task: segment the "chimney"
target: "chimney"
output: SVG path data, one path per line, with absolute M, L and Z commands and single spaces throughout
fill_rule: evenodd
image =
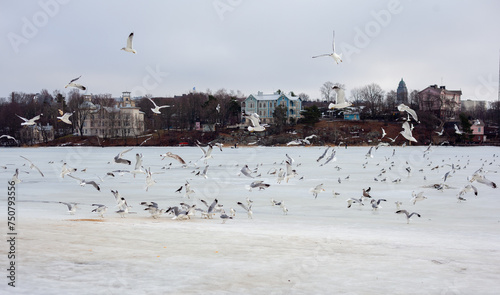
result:
M 446 89 L 445 86 L 440 86 L 440 89 Z

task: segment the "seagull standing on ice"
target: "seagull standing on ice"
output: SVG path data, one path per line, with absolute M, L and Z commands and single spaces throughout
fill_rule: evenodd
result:
M 80 84 L 75 83 L 76 81 L 80 79 L 81 75 L 80 76 L 71 80 L 65 87 L 66 88 L 70 87 L 74 87 L 85 91 L 86 89 L 86 87 Z
M 318 55 L 316 56 L 311 57 L 313 58 L 329 56 L 332 57 L 337 64 L 339 64 L 339 62 L 342 62 L 342 54 L 337 54 L 335 51 L 335 40 L 334 42 L 335 36 L 335 31 L 333 31 L 332 46 L 332 53 Z
M 170 107 L 170 105 L 166 105 L 158 106 L 152 99 L 148 97 L 149 100 L 153 103 L 154 107 L 155 108 L 151 108 L 152 112 L 156 114 L 161 114 L 161 113 L 160 109 Z
M 21 123 L 21 126 L 31 126 L 36 124 L 36 122 L 35 121 L 40 119 L 40 117 L 42 114 L 36 116 L 30 119 L 27 119 L 16 114 L 16 116 L 23 120 L 25 122 Z
M 137 53 L 135 49 L 133 49 L 133 42 L 134 32 L 130 33 L 127 39 L 127 43 L 126 47 L 124 47 L 120 50 L 123 50 L 127 52 L 130 52 L 135 54 Z

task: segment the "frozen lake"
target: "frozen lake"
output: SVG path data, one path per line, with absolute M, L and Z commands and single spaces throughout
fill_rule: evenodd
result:
M 207 166 L 200 159 L 201 151 L 196 147 L 137 147 L 122 156 L 132 161 L 131 166 L 114 163 L 113 157 L 127 148 L 67 147 L 63 148 L 5 148 L 1 150 L 0 175 L 4 188 L 0 200 L 3 235 L 7 240 L 7 187 L 17 167 L 21 183 L 16 185 L 16 288 L 7 286 L 8 242 L 0 246 L 0 263 L 3 269 L 0 293 L 19 294 L 363 294 L 497 294 L 500 274 L 500 203 L 499 190 L 477 182 L 478 197 L 471 192 L 465 194 L 466 201 L 458 202 L 457 195 L 475 171 L 483 167 L 486 178 L 500 184 L 499 147 L 433 147 L 424 156 L 425 147 L 381 147 L 367 158 L 368 147 L 336 148 L 336 160 L 322 166 L 331 151 L 320 162 L 315 161 L 325 152 L 325 147 L 258 147 L 213 149 L 206 178 L 195 174 Z M 230 207 L 236 209 L 236 216 L 224 224 L 217 213 L 213 219 L 203 219 L 198 211 L 190 220 L 174 220 L 168 214 L 154 220 L 139 202 L 154 201 L 165 209 L 183 202 L 206 209 L 200 199 L 211 203 L 216 197 L 228 215 Z M 135 153 L 143 153 L 143 167 L 152 169 L 155 184 L 145 189 L 145 175 L 113 172 L 114 178 L 105 173 L 121 169 L 134 170 Z M 369 201 L 347 208 L 346 199 L 362 197 L 362 189 L 369 187 L 372 198 L 387 200 L 379 210 L 373 211 Z M 271 172 L 285 167 L 286 153 L 294 159 L 292 166 L 298 174 L 287 182 L 277 183 L 277 175 Z M 59 176 L 64 162 L 78 170 L 74 176 L 99 183 L 101 192 L 89 185 L 80 186 L 78 180 Z M 120 218 L 112 191 L 117 189 L 136 213 Z M 408 225 L 405 215 L 395 214 L 397 201 L 402 202 L 401 209 L 419 213 L 421 218 L 413 216 Z M 255 180 L 262 180 L 270 185 L 268 189 L 248 191 L 245 187 Z M 109 206 L 103 219 L 91 211 L 93 202 Z M 187 181 L 195 192 L 189 198 L 175 191 Z M 168 151 L 181 156 L 188 164 L 184 167 L 174 159 L 159 157 Z M 252 199 L 253 220 L 236 202 L 247 203 L 246 198 Z M 432 187 L 450 170 L 445 189 L 440 191 Z M 428 199 L 411 204 L 412 191 L 421 192 Z M 61 202 L 79 202 L 77 210 L 73 216 Z M 238 174 L 246 163 L 255 179 Z M 271 206 L 271 198 L 285 203 L 288 215 L 278 206 Z M 310 190 L 320 184 L 326 189 L 315 198 Z M 43 177 L 20 155 L 29 159 L 43 171 Z

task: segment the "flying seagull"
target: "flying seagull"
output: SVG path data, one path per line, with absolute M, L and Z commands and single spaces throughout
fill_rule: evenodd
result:
M 163 157 L 162 160 L 166 157 L 169 157 L 174 159 L 181 163 L 182 165 L 186 165 L 185 161 L 179 156 L 170 152 L 168 152 L 166 153 L 161 155 L 159 155 Z
M 244 204 L 240 202 L 237 202 L 237 204 L 241 206 L 246 212 L 247 210 L 247 214 L 248 218 L 253 219 L 253 213 L 251 207 L 252 209 L 252 205 L 249 205 L 248 207 Z
M 68 207 L 68 211 L 72 216 L 76 212 L 77 206 L 78 203 L 70 202 L 71 203 L 63 202 L 58 202 L 65 205 Z
M 332 46 L 332 53 L 318 55 L 316 56 L 311 57 L 314 58 L 328 56 L 332 57 L 337 64 L 339 64 L 339 62 L 342 62 L 342 54 L 337 54 L 335 51 L 335 41 L 334 43 L 335 35 L 335 31 L 333 31 Z
M 100 191 L 100 188 L 98 184 L 94 181 L 87 181 L 83 179 L 76 177 L 70 174 L 67 174 L 68 176 L 77 180 L 80 181 L 80 185 L 83 186 L 85 186 L 87 184 L 91 185 L 96 189 L 99 191 Z
M 385 137 L 386 136 L 386 132 L 385 132 L 384 128 L 381 127 L 382 131 L 382 134 L 381 139 Z
M 17 139 L 16 139 L 13 137 L 9 135 L 2 135 L 1 134 L 0 139 L 3 138 L 5 138 L 13 140 L 17 143 L 16 144 L 18 143 Z
M 117 155 L 114 158 L 114 162 L 117 163 L 125 164 L 130 165 L 132 161 L 125 159 L 122 158 L 124 153 L 126 153 L 133 149 L 131 148 L 128 149 L 121 152 Z
M 126 47 L 124 47 L 120 50 L 123 50 L 127 52 L 130 52 L 135 54 L 137 53 L 135 49 L 133 49 L 133 38 L 134 34 L 135 33 L 131 32 L 127 39 L 127 43 Z
M 27 119 L 16 114 L 16 116 L 23 120 L 25 122 L 21 123 L 21 126 L 31 126 L 36 124 L 35 121 L 40 119 L 40 117 L 42 114 L 36 116 L 30 119 Z
M 71 113 L 63 113 L 62 109 L 61 111 L 60 109 L 59 112 L 61 116 L 57 117 L 56 118 L 67 124 L 71 125 L 72 123 L 69 119 L 70 116 L 72 116 L 73 112 Z
M 252 189 L 253 188 L 258 188 L 260 190 L 264 190 L 264 189 L 269 187 L 271 185 L 263 182 L 265 181 L 254 181 L 249 185 L 244 187 L 246 187 L 250 192 Z
M 417 142 L 417 140 L 413 137 L 412 133 L 412 129 L 409 124 L 408 121 L 405 121 L 403 124 L 403 131 L 400 132 L 406 139 L 410 141 Z
M 80 80 L 81 74 L 80 76 L 71 80 L 65 87 L 66 88 L 70 87 L 74 87 L 82 90 L 86 90 L 86 87 L 80 84 L 75 83 L 79 78 Z
M 464 132 L 459 130 L 458 126 L 455 124 L 454 123 L 455 133 L 459 135 L 465 134 L 464 133 Z
M 104 213 L 107 211 L 108 207 L 102 204 L 92 204 L 92 206 L 98 206 L 91 211 L 92 212 L 96 212 L 102 218 L 104 218 Z
M 410 114 L 416 122 L 420 122 L 418 120 L 418 117 L 415 111 L 409 107 L 403 104 L 401 104 L 397 106 L 397 107 L 400 112 L 404 112 L 403 111 L 407 112 L 408 116 L 408 122 L 409 120 Z
M 332 87 L 332 88 L 336 93 L 336 104 L 330 103 L 328 107 L 330 109 L 340 109 L 348 107 L 352 105 L 352 104 L 346 101 L 345 98 L 345 90 L 337 86 Z
M 155 108 L 151 108 L 152 112 L 157 114 L 161 114 L 160 109 L 170 107 L 170 105 L 166 105 L 158 106 L 152 99 L 148 97 L 149 100 L 153 103 L 154 107 Z
M 260 118 L 258 114 L 254 113 L 250 114 L 245 114 L 244 117 L 248 118 L 250 121 L 252 125 L 253 126 L 248 126 L 248 131 L 253 132 L 261 132 L 265 130 L 265 127 L 267 127 L 267 125 L 261 125 L 260 122 Z
M 44 176 L 44 175 L 39 168 L 35 165 L 34 165 L 32 161 L 27 158 L 23 156 L 19 156 L 22 158 L 28 161 L 30 164 L 29 168 L 35 170 L 36 170 L 40 173 L 43 178 Z
M 412 212 L 411 214 L 406 210 L 399 210 L 394 213 L 401 214 L 405 214 L 407 219 L 407 223 L 409 223 L 410 218 L 414 215 L 418 216 L 420 219 L 421 215 L 415 212 Z

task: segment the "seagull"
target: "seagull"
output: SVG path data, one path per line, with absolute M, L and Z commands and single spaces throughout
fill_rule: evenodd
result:
M 68 175 L 73 172 L 75 172 L 78 170 L 75 168 L 68 168 L 66 163 L 64 163 L 62 167 L 61 173 L 60 175 L 63 179 L 65 175 Z
M 336 93 L 336 104 L 330 103 L 328 107 L 328 109 L 340 109 L 348 107 L 352 105 L 352 104 L 346 101 L 345 98 L 345 94 L 344 89 L 341 88 L 337 86 L 332 87 L 332 88 Z
M 367 157 L 373 158 L 373 156 L 372 152 L 373 146 L 371 147 L 370 148 L 368 152 L 365 156 L 365 158 L 369 158 Z
M 475 196 L 477 197 L 478 193 L 477 188 L 474 186 L 470 184 L 468 184 L 462 188 L 458 194 L 459 198 L 468 192 L 473 191 Z
M 249 169 L 248 165 L 246 165 L 240 170 L 242 174 L 250 178 L 254 178 L 255 177 L 251 175 L 252 171 Z
M 16 114 L 16 116 L 23 120 L 25 122 L 21 123 L 21 126 L 31 126 L 36 124 L 35 121 L 40 119 L 40 117 L 42 114 L 36 116 L 30 119 L 27 119 Z
M 357 203 L 361 206 L 365 206 L 364 205 L 361 199 L 351 198 L 347 199 L 346 201 L 348 204 L 347 208 L 350 208 L 353 203 Z
M 22 181 L 18 178 L 19 176 L 19 170 L 20 169 L 16 168 L 15 172 L 12 178 L 12 181 L 16 184 L 20 183 Z
M 104 205 L 100 204 L 92 204 L 92 206 L 98 206 L 91 211 L 91 212 L 95 212 L 98 213 L 101 218 L 104 218 L 104 213 L 107 211 L 108 207 Z
M 312 192 L 314 197 L 317 198 L 317 195 L 321 192 L 326 190 L 323 188 L 323 184 L 320 184 L 315 187 L 310 189 L 310 192 Z
M 17 139 L 16 139 L 13 137 L 9 135 L 2 135 L 1 134 L 0 139 L 3 138 L 5 138 L 13 140 L 17 143 L 16 144 L 18 143 Z
M 206 165 L 206 166 L 200 175 L 204 177 L 206 179 L 208 178 L 207 171 L 209 167 L 209 165 Z
M 291 163 L 288 161 L 286 161 L 286 174 L 285 179 L 287 183 L 289 179 L 299 174 L 297 174 L 295 169 L 292 169 Z
M 372 199 L 370 198 L 372 198 L 370 194 L 369 193 L 369 189 L 372 189 L 370 188 L 367 190 L 366 191 L 363 187 L 362 200 L 368 198 Z
M 78 203 L 70 202 L 71 203 L 63 202 L 58 202 L 65 205 L 68 207 L 68 211 L 72 216 L 76 212 L 77 206 Z
M 166 153 L 161 155 L 159 155 L 163 157 L 162 160 L 166 157 L 169 157 L 174 159 L 181 163 L 182 165 L 186 165 L 186 162 L 179 156 L 170 152 L 168 152 Z
M 416 195 L 414 191 L 412 193 L 412 199 L 410 200 L 413 204 L 414 206 L 417 201 L 421 201 L 427 199 L 427 197 L 423 196 L 423 193 L 425 192 L 422 191 L 417 194 Z
M 208 158 L 213 158 L 211 154 L 213 149 L 213 146 L 210 144 L 208 144 L 208 147 L 206 151 L 197 143 L 195 144 L 200 148 L 203 153 L 203 155 L 200 159 L 200 160 L 203 159 L 206 164 Z
M 455 133 L 459 135 L 465 134 L 464 133 L 464 132 L 459 130 L 458 126 L 455 124 L 454 123 Z
M 247 211 L 247 214 L 248 218 L 253 219 L 253 213 L 251 209 L 252 207 L 252 205 L 249 205 L 248 207 L 244 204 L 240 202 L 237 202 L 237 204 L 241 206 L 241 207 Z
M 385 137 L 386 133 L 384 129 L 384 128 L 381 127 L 382 131 L 382 134 L 381 139 Z
M 265 131 L 265 127 L 267 127 L 267 125 L 261 125 L 260 123 L 260 119 L 258 115 L 259 114 L 254 113 L 250 114 L 251 115 L 246 114 L 243 116 L 249 119 L 252 125 L 253 126 L 248 126 L 248 131 L 253 132 L 260 132 Z
M 191 194 L 195 193 L 195 191 L 191 189 L 189 182 L 186 181 L 185 186 L 184 184 L 185 189 L 185 193 L 184 196 L 188 198 L 189 199 Z
M 325 156 L 330 148 L 330 146 L 327 146 L 327 147 L 324 152 L 316 161 L 318 162 L 325 157 Z
M 318 55 L 316 56 L 311 57 L 314 58 L 328 56 L 332 57 L 337 64 L 339 64 L 339 62 L 342 62 L 342 54 L 337 54 L 335 51 L 335 41 L 334 43 L 335 35 L 335 31 L 333 31 L 332 46 L 332 53 Z
M 91 185 L 96 189 L 99 191 L 100 191 L 100 188 L 98 184 L 94 181 L 87 181 L 83 179 L 76 177 L 70 174 L 68 174 L 68 176 L 77 180 L 80 181 L 80 185 L 83 186 L 87 185 L 87 184 Z
M 74 87 L 85 91 L 86 89 L 86 87 L 80 84 L 75 83 L 75 81 L 76 81 L 81 78 L 81 74 L 80 76 L 71 80 L 65 87 L 66 88 L 70 87 Z
M 409 121 L 409 116 L 411 115 L 413 119 L 417 122 L 419 122 L 418 119 L 418 117 L 415 111 L 409 107 L 403 104 L 401 104 L 397 106 L 398 110 L 401 112 L 406 111 L 408 115 L 408 120 L 406 121 Z
M 394 213 L 401 214 L 405 214 L 407 218 L 407 224 L 409 224 L 409 222 L 410 218 L 414 215 L 418 216 L 420 219 L 421 215 L 415 212 L 412 212 L 410 215 L 409 212 L 406 210 L 399 210 Z
M 152 177 L 152 175 L 151 168 L 147 169 L 146 168 L 146 173 L 145 188 L 147 192 L 149 188 L 149 187 L 155 184 L 156 182 Z
M 127 52 L 130 52 L 135 54 L 137 53 L 135 49 L 133 49 L 133 38 L 134 34 L 135 33 L 131 32 L 127 39 L 127 43 L 126 47 L 124 47 L 120 50 L 123 50 Z
M 111 190 L 111 191 L 115 198 L 116 203 L 117 201 L 117 206 L 119 209 L 123 209 L 127 207 L 129 207 L 124 197 L 121 196 L 118 191 Z
M 372 199 L 371 202 L 372 207 L 374 211 L 375 211 L 380 208 L 382 208 L 382 206 L 380 206 L 380 202 L 383 201 L 388 201 L 385 199 L 377 199 L 379 200 Z
M 335 163 L 336 159 L 336 156 L 335 158 L 336 153 L 335 149 L 333 149 L 331 154 L 330 155 L 326 160 L 325 163 L 321 164 L 320 166 L 326 165 L 328 163 L 333 160 Z
M 403 131 L 400 132 L 406 139 L 410 141 L 417 142 L 417 140 L 413 137 L 412 133 L 412 129 L 409 124 L 408 121 L 405 121 L 403 124 Z
M 497 187 L 496 183 L 493 182 L 487 179 L 486 179 L 484 175 L 480 174 L 480 169 L 473 174 L 469 181 L 472 183 L 472 182 L 476 181 L 480 183 L 484 184 L 493 188 L 497 188 Z
M 67 124 L 72 125 L 72 123 L 69 119 L 69 117 L 73 115 L 73 112 L 69 113 L 63 113 L 63 111 L 62 110 L 58 110 L 61 116 L 59 117 L 55 117 L 58 119 Z
M 19 156 L 22 158 L 28 161 L 30 164 L 29 168 L 35 170 L 35 169 L 40 173 L 43 178 L 44 176 L 44 175 L 39 168 L 35 165 L 34 165 L 32 161 L 27 158 L 23 156 Z
M 396 201 L 395 204 L 397 208 L 397 210 L 400 210 L 400 207 L 403 203 L 399 201 Z
M 149 212 L 154 219 L 159 218 L 159 216 L 165 213 L 167 211 L 164 209 L 159 209 L 158 204 L 155 202 L 142 202 L 139 204 L 147 207 L 144 210 Z
M 232 216 L 228 216 L 223 210 L 221 214 L 220 213 L 220 217 L 223 221 L 222 222 L 223 224 L 227 221 L 225 220 L 232 219 L 234 218 Z
M 271 185 L 263 182 L 265 181 L 254 181 L 248 186 L 245 187 L 250 191 L 254 188 L 258 188 L 260 190 L 264 190 L 264 189 L 269 187 Z
M 399 135 L 399 134 L 394 138 L 386 137 L 392 142 L 390 143 L 394 143 L 398 137 Z
M 125 159 L 122 158 L 124 153 L 126 153 L 133 149 L 131 148 L 128 149 L 121 152 L 117 155 L 114 158 L 114 162 L 117 163 L 126 164 L 130 165 L 132 161 Z
M 216 107 L 216 111 L 219 113 L 221 108 L 219 103 Z
M 156 114 L 161 114 L 161 113 L 160 109 L 170 107 L 170 105 L 164 105 L 160 106 L 156 105 L 156 104 L 151 98 L 147 97 L 153 104 L 154 106 L 154 108 L 151 108 L 152 112 Z
M 436 132 L 438 136 L 442 136 L 444 132 L 444 128 L 443 127 L 441 131 L 435 131 L 435 134 Z

